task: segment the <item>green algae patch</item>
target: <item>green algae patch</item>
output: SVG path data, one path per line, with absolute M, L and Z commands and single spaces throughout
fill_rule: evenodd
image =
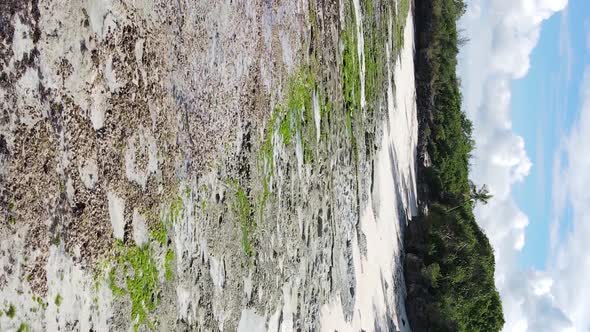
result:
M 358 39 L 356 29 L 357 24 L 361 24 L 355 16 L 352 1 L 347 1 L 346 6 L 347 12 L 352 14 L 346 15 L 345 21 L 346 25 L 341 35 L 341 39 L 343 44 L 342 61 L 342 70 L 341 74 L 342 80 L 342 90 L 344 99 L 345 121 L 345 126 L 351 142 L 355 164 L 358 163 L 358 148 L 356 130 L 359 121 L 356 119 L 361 118 L 362 113 L 361 102 L 361 79 L 360 74 L 361 66 L 358 51 Z
M 19 326 L 17 330 L 17 332 L 30 332 L 31 330 L 31 329 L 27 323 L 22 322 Z
M 61 304 L 63 300 L 62 296 L 60 294 L 56 294 L 58 295 L 56 296 L 54 302 L 57 307 L 59 307 Z
M 112 261 L 104 262 L 103 271 L 108 271 L 107 279 L 108 285 L 115 297 L 126 297 L 131 305 L 131 320 L 134 331 L 141 329 L 156 330 L 157 317 L 152 317 L 160 301 L 160 292 L 163 281 L 160 281 L 160 275 L 164 276 L 166 282 L 170 282 L 174 276 L 172 266 L 175 256 L 173 249 L 168 247 L 169 239 L 168 229 L 181 217 L 184 212 L 183 196 L 179 195 L 168 205 L 165 211 L 152 227 L 149 233 L 149 242 L 143 245 L 127 244 L 122 241 L 116 241 Z
M 131 312 L 134 323 L 135 330 L 148 319 L 148 314 L 154 311 L 158 303 L 157 294 L 159 286 L 157 265 L 152 255 L 149 247 L 140 247 L 134 246 L 126 250 L 125 254 L 121 256 L 119 263 L 124 265 L 126 270 L 127 275 L 125 279 L 127 288 L 132 304 Z
M 16 309 L 14 305 L 12 304 L 10 304 L 8 309 L 5 312 L 8 317 L 12 319 L 13 318 L 15 317 L 16 313 Z
M 165 277 L 166 281 L 170 282 L 172 280 L 173 276 L 172 264 L 174 260 L 175 257 L 174 252 L 172 249 L 168 248 L 166 252 L 165 258 L 165 262 L 164 266 L 165 270 Z
M 131 303 L 131 318 L 134 330 L 136 331 L 144 324 L 150 329 L 154 328 L 153 321 L 149 316 L 154 312 L 158 304 L 159 286 L 157 263 L 149 245 L 140 246 L 126 246 L 121 243 L 119 243 L 116 249 L 116 266 L 112 268 L 109 274 L 109 284 L 114 295 L 119 296 L 128 295 Z M 123 276 L 124 286 L 117 285 L 116 274 L 119 273 Z
M 287 98 L 287 109 L 290 111 L 303 112 L 304 121 L 303 125 L 313 123 L 312 95 L 315 89 L 315 77 L 308 68 L 303 68 L 293 76 L 289 83 Z
M 166 221 L 165 222 L 169 225 L 178 220 L 178 218 L 182 215 L 184 208 L 182 197 L 180 195 L 175 198 L 170 205 L 170 210 Z M 190 196 L 190 191 L 189 194 Z
M 387 61 L 386 46 L 388 42 L 388 36 L 389 12 L 393 9 L 389 3 L 383 8 L 384 4 L 379 1 L 368 0 L 364 3 L 365 7 L 365 20 L 363 28 L 364 37 L 365 79 L 365 92 L 367 104 L 367 112 L 369 114 L 378 109 L 378 100 L 384 91 L 385 85 L 387 81 Z
M 184 211 L 184 205 L 182 196 L 178 195 L 170 204 L 168 208 L 166 213 L 157 221 L 155 225 L 150 232 L 150 238 L 154 239 L 157 242 L 162 245 L 166 245 L 168 240 L 168 229 L 183 215 Z M 190 191 L 189 191 L 187 195 L 190 195 Z
M 249 257 L 252 257 L 254 253 L 253 242 L 254 232 L 256 224 L 252 216 L 252 208 L 249 197 L 244 188 L 235 181 L 234 180 L 233 185 L 235 192 L 235 199 L 232 205 L 232 209 L 239 223 L 240 223 L 241 237 L 240 241 L 245 254 Z
M 166 244 L 168 239 L 168 235 L 167 228 L 168 224 L 166 219 L 163 219 L 158 221 L 154 227 L 150 232 L 150 238 L 154 240 L 160 244 L 160 245 L 164 245 Z
M 357 39 L 354 22 L 349 22 L 342 34 L 342 40 L 344 47 L 342 56 L 343 60 L 342 73 L 343 92 L 345 105 L 345 109 L 350 113 L 360 109 L 361 92 L 360 87 L 360 64 L 357 49 Z
M 114 296 L 122 296 L 126 295 L 126 293 L 125 289 L 118 286 L 116 278 L 116 268 L 114 267 L 109 270 L 108 279 L 109 288 L 110 288 Z
M 407 15 L 410 8 L 409 0 L 399 0 L 397 9 L 395 17 L 395 32 L 393 44 L 395 53 L 399 55 L 399 53 L 403 47 L 404 43 L 404 33 Z
M 282 102 L 276 105 L 272 113 L 268 122 L 262 144 L 261 154 L 261 158 L 266 158 L 268 163 L 273 158 L 272 154 L 274 146 L 273 135 L 277 130 L 285 146 L 290 145 L 298 132 L 303 136 L 313 138 L 315 134 L 313 102 L 313 96 L 317 89 L 316 77 L 309 67 L 303 67 L 296 72 L 289 80 L 286 91 L 286 95 Z
M 276 104 L 266 124 L 258 155 L 258 170 L 261 177 L 262 189 L 255 192 L 254 199 L 255 205 L 250 204 L 250 208 L 255 208 L 258 212 L 258 219 L 262 222 L 266 204 L 272 195 L 271 185 L 275 167 L 275 149 L 277 144 L 282 144 L 286 147 L 291 149 L 294 143 L 301 144 L 305 164 L 314 163 L 316 151 L 318 146 L 317 137 L 321 135 L 317 131 L 314 119 L 314 94 L 318 99 L 318 111 L 322 117 L 327 115 L 331 108 L 326 107 L 318 87 L 317 77 L 311 65 L 300 67 L 289 79 L 285 89 L 285 94 L 281 102 Z M 251 222 L 242 222 L 243 234 L 251 234 Z M 245 241 L 245 248 L 249 247 L 249 241 Z M 241 195 L 240 191 L 236 189 L 237 196 Z M 327 134 L 320 136 L 325 140 Z M 244 201 L 243 196 L 237 199 Z M 244 236 L 245 240 L 250 236 Z M 244 251 L 250 252 L 249 248 Z M 242 215 L 241 220 L 245 219 Z
M 283 116 L 279 125 L 279 132 L 282 138 L 285 145 L 289 145 L 291 143 L 292 133 L 291 125 L 292 121 L 291 120 L 291 116 L 290 112 L 286 112 Z

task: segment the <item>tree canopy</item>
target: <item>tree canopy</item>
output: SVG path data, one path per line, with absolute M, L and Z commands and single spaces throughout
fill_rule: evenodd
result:
M 432 160 L 432 166 L 425 171 L 423 181 L 429 186 L 432 203 L 429 214 L 425 216 L 419 229 L 410 227 L 406 241 L 407 251 L 419 258 L 420 273 L 406 273 L 406 281 L 412 294 L 423 298 L 421 302 L 408 296 L 408 300 L 415 311 L 418 307 L 427 323 L 419 322 L 424 329 L 417 329 L 413 325 L 414 331 L 446 331 L 483 332 L 500 331 L 504 324 L 501 301 L 494 282 L 494 259 L 493 250 L 486 236 L 477 224 L 473 211 L 476 202 L 486 204 L 492 197 L 486 185 L 479 187 L 469 180 L 469 163 L 475 143 L 472 137 L 473 125 L 462 109 L 460 81 L 457 75 L 457 58 L 460 42 L 466 39 L 458 33 L 457 21 L 465 12 L 466 6 L 463 0 L 430 0 L 432 7 L 422 6 L 432 11 L 426 15 L 431 21 L 429 27 L 431 33 L 427 49 L 428 64 L 432 67 L 428 79 L 429 89 L 433 104 L 431 119 L 426 132 L 427 150 Z

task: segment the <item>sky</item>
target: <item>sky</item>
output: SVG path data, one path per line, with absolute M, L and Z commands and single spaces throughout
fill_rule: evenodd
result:
M 476 207 L 478 222 L 490 239 L 496 256 L 496 284 L 502 298 L 506 323 L 504 331 L 554 332 L 565 331 L 590 331 L 590 282 L 585 281 L 590 275 L 590 213 L 590 180 L 590 0 L 468 0 L 468 12 L 459 23 L 470 41 L 461 51 L 459 62 L 464 108 L 473 122 L 477 147 L 472 162 L 471 177 L 476 183 L 487 184 L 494 195 L 489 205 Z
M 526 230 L 527 243 L 520 256 L 521 263 L 530 263 L 537 268 L 544 268 L 549 247 L 546 245 L 550 239 L 549 226 L 553 217 L 551 199 L 553 176 L 552 172 L 554 155 L 559 149 L 562 135 L 571 129 L 580 108 L 579 94 L 583 81 L 583 70 L 587 56 L 587 38 L 590 25 L 590 2 L 570 0 L 566 8 L 543 23 L 539 41 L 531 55 L 531 67 L 526 77 L 512 83 L 512 106 L 514 130 L 524 138 L 527 146 L 526 150 L 534 165 L 524 183 L 515 187 L 515 197 L 518 203 L 530 218 L 531 222 Z M 570 224 L 572 215 L 560 218 L 565 221 L 560 233 Z M 536 117 L 531 115 L 535 109 Z

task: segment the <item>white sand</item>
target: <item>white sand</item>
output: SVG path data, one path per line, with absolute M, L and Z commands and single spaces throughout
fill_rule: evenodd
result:
M 243 278 L 244 284 L 244 292 L 248 301 L 250 301 L 252 296 L 253 284 L 252 275 L 252 271 L 250 271 L 248 275 L 248 276 Z
M 93 155 L 91 158 L 86 159 L 79 162 L 78 168 L 81 179 L 84 185 L 88 189 L 93 189 L 98 180 L 98 167 L 96 159 Z
M 255 310 L 251 309 L 244 309 L 241 314 L 238 326 L 238 332 L 264 332 L 266 331 L 265 327 L 266 321 L 265 317 L 258 315 Z
M 156 139 L 149 129 L 142 126 L 140 126 L 139 133 L 128 138 L 125 153 L 125 169 L 128 180 L 135 182 L 145 189 L 147 184 L 148 178 L 152 175 L 156 174 L 158 170 L 158 152 Z M 141 165 L 137 159 L 137 154 L 143 154 L 147 159 L 147 165 Z
M 88 331 L 92 327 L 96 330 L 107 330 L 112 313 L 111 303 L 112 295 L 106 280 L 95 281 L 93 274 L 77 265 L 72 258 L 64 250 L 62 246 L 58 247 L 51 246 L 49 258 L 46 266 L 48 286 L 48 294 L 46 300 L 48 305 L 45 312 L 47 331 L 66 330 L 74 324 L 80 324 L 76 327 L 82 331 Z M 59 306 L 56 300 L 58 295 L 61 299 Z
M 302 175 L 303 163 L 303 150 L 301 136 L 299 130 L 298 132 L 297 130 L 295 139 L 296 143 L 296 149 L 297 167 L 299 179 L 301 179 Z
M 110 220 L 113 231 L 113 235 L 116 239 L 123 240 L 124 236 L 124 230 L 125 222 L 124 217 L 125 203 L 124 199 L 119 197 L 115 192 L 109 191 L 107 195 Z
M 360 64 L 360 90 L 361 98 L 360 100 L 361 108 L 364 109 L 366 104 L 365 87 L 365 77 L 366 73 L 365 66 L 364 41 L 364 37 L 362 23 L 363 22 L 360 4 L 360 0 L 353 0 L 355 12 L 357 36 L 357 47 L 358 57 Z
M 15 273 L 9 274 L 4 274 L 6 284 L 0 288 L 0 309 L 3 313 L 0 317 L 0 331 L 17 331 L 22 321 L 27 323 L 31 331 L 63 331 L 75 329 L 81 331 L 88 331 L 92 327 L 97 331 L 107 331 L 109 322 L 113 314 L 111 305 L 112 295 L 106 280 L 97 280 L 91 270 L 85 269 L 76 264 L 74 260 L 79 260 L 79 248 L 74 248 L 74 257 L 66 253 L 63 244 L 56 246 L 50 246 L 47 261 L 45 266 L 47 282 L 47 296 L 38 299 L 30 287 L 29 282 L 24 282 L 20 275 L 25 272 L 23 264 L 25 259 L 24 250 L 25 242 L 21 239 L 27 235 L 27 228 L 21 228 L 13 237 L 1 234 L 3 239 L 0 243 L 0 252 L 8 254 L 0 256 L 0 267 L 14 266 Z M 3 312 L 12 304 L 15 308 L 15 316 L 11 318 Z M 36 250 L 28 259 L 35 259 L 40 252 Z M 16 262 L 11 262 L 12 257 L 16 258 Z
M 86 10 L 89 16 L 90 25 L 93 31 L 99 38 L 103 39 L 105 29 L 104 28 L 105 18 L 109 12 L 109 8 L 111 5 L 110 1 L 100 0 L 90 0 L 87 5 Z
M 384 134 L 380 149 L 376 158 L 374 191 L 366 208 L 362 213 L 360 226 L 367 239 L 367 255 L 362 257 L 357 241 L 353 238 L 353 258 L 355 270 L 356 286 L 353 320 L 348 323 L 343 316 L 341 298 L 337 297 L 321 308 L 321 331 L 345 331 L 374 330 L 376 322 L 386 328 L 386 318 L 391 317 L 400 331 L 410 331 L 405 315 L 404 304 L 405 290 L 402 279 L 395 279 L 400 277 L 402 269 L 401 262 L 397 263 L 395 259 L 399 256 L 402 236 L 397 211 L 400 202 L 410 217 L 416 210 L 416 192 L 414 167 L 417 138 L 417 125 L 415 95 L 413 58 L 413 17 L 409 13 L 404 34 L 404 48 L 393 72 L 395 80 L 395 96 L 393 82 L 389 81 L 388 94 L 388 103 L 389 123 L 384 123 Z M 387 55 L 389 61 L 391 52 L 388 48 Z M 397 312 L 398 302 L 401 309 Z M 401 197 L 395 194 L 399 190 Z M 385 282 L 389 287 L 382 287 Z M 406 322 L 405 327 L 401 319 Z M 391 67 L 389 73 L 391 78 Z
M 314 119 L 316 130 L 316 142 L 319 142 L 320 134 L 321 115 L 320 112 L 319 100 L 318 95 L 316 90 L 313 95 L 313 103 Z
M 24 54 L 29 52 L 34 46 L 32 39 L 29 37 L 31 33 L 29 26 L 21 23 L 20 17 L 18 15 L 14 15 L 14 30 L 12 48 L 14 56 L 14 59 L 19 60 L 23 58 Z
M 137 245 L 141 246 L 147 243 L 149 234 L 145 218 L 141 215 L 137 209 L 134 209 L 132 219 L 133 235 L 134 241 Z
M 280 310 L 282 309 L 278 309 L 269 319 L 267 332 L 278 332 L 279 330 L 279 319 L 282 311 Z
M 105 111 L 107 100 L 108 94 L 106 94 L 102 85 L 98 85 L 93 88 L 92 93 L 92 101 L 90 107 L 90 118 L 92 125 L 95 130 L 99 130 L 104 126 L 105 118 Z
M 108 87 L 110 92 L 117 92 L 121 84 L 117 82 L 117 79 L 115 71 L 113 67 L 113 60 L 111 55 L 107 59 L 104 69 L 103 73 L 106 84 Z
M 212 280 L 215 287 L 215 292 L 222 292 L 225 282 L 225 267 L 223 259 L 221 261 L 216 258 L 211 256 L 209 257 L 210 269 L 210 276 Z
M 40 119 L 40 109 L 41 109 L 39 92 L 39 77 L 35 68 L 28 68 L 18 81 L 16 82 L 17 100 L 17 108 L 20 113 L 19 121 L 28 127 L 31 127 L 37 123 Z M 30 105 L 34 105 L 35 107 L 31 109 Z

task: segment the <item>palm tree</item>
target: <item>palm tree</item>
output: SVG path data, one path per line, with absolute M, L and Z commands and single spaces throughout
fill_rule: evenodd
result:
M 490 193 L 488 187 L 484 184 L 479 190 L 476 185 L 471 181 L 469 181 L 470 192 L 466 197 L 464 201 L 459 205 L 447 210 L 447 213 L 455 210 L 461 207 L 468 202 L 481 203 L 485 206 L 493 196 Z
M 479 189 L 478 189 L 474 183 L 470 181 L 470 199 L 477 203 L 478 202 L 484 204 L 482 205 L 486 205 L 493 196 L 494 195 L 491 195 L 488 188 L 485 184 Z

